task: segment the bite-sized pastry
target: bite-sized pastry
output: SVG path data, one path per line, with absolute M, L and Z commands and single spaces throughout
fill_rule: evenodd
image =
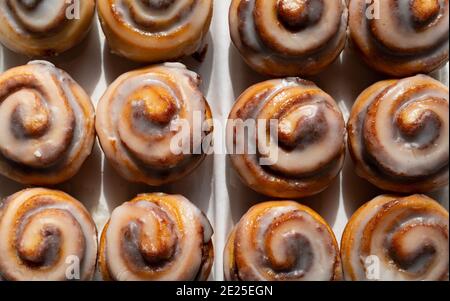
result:
M 253 207 L 243 216 L 230 235 L 224 251 L 224 272 L 225 280 L 232 281 L 322 281 L 341 280 L 342 272 L 338 245 L 333 232 L 325 220 L 311 209 L 292 201 L 274 201 L 259 204 Z
M 232 41 L 248 64 L 256 71 L 267 75 L 280 77 L 287 76 L 306 76 L 318 73 L 324 69 L 336 59 L 344 48 L 347 35 L 348 10 L 345 0 L 232 0 L 229 15 L 229 22 Z
M 448 61 L 449 51 L 449 0 L 385 0 L 381 1 L 349 0 L 349 26 L 352 43 L 369 66 L 378 71 L 392 76 L 399 77 L 411 76 L 420 73 L 428 73 L 442 66 Z
M 6 198 L 0 205 L 0 279 L 12 281 L 53 281 L 76 280 L 91 280 L 94 274 L 97 256 L 97 232 L 95 224 L 86 208 L 78 201 L 64 192 L 40 188 L 34 188 L 20 191 Z
M 0 75 L 0 174 L 23 184 L 42 185 L 51 185 L 63 182 L 75 175 L 92 150 L 95 135 L 94 122 L 94 109 L 88 95 L 68 74 L 45 61 L 33 61 L 26 65 L 13 68 Z
M 104 280 L 123 281 L 157 281 L 161 280 L 170 281 L 203 281 L 207 279 L 210 273 L 214 257 L 214 253 L 212 240 L 213 230 L 207 218 L 197 207 L 184 197 L 180 195 L 169 195 L 161 193 L 141 194 L 132 200 L 114 209 L 110 219 L 103 230 L 100 242 L 99 253 L 99 267 Z
M 229 116 L 227 127 L 227 146 L 234 167 L 245 184 L 259 193 L 274 197 L 287 198 L 298 198 L 316 194 L 326 189 L 342 168 L 345 154 L 345 126 L 342 114 L 333 98 L 317 87 L 314 83 L 296 78 L 287 78 L 267 81 L 255 85 L 246 90 L 237 100 Z
M 356 173 L 380 188 L 386 190 L 405 193 L 424 192 L 435 190 L 448 184 L 449 176 L 449 90 L 445 85 L 425 75 L 418 75 L 414 77 L 397 80 L 389 80 L 378 82 L 362 92 L 354 104 L 348 124 L 349 148 L 356 167 Z
M 341 244 L 341 256 L 345 279 L 357 281 L 374 280 L 390 281 L 449 280 L 449 216 L 447 211 L 434 200 L 424 195 L 401 196 L 389 195 L 382 195 L 370 201 L 356 211 L 345 228 Z
M 130 181 L 145 183 L 154 187 L 178 180 L 194 170 L 205 158 L 208 148 L 207 138 L 212 132 L 210 108 L 200 89 L 200 77 L 180 63 L 166 63 L 126 73 L 121 76 L 109 86 L 107 90 L 98 103 L 96 125 L 97 132 L 102 147 L 105 154 L 121 176 Z
M 213 0 L 105 0 L 98 0 L 98 11 L 101 24 L 110 48 L 114 53 L 135 61 L 152 63 L 175 60 L 195 53 L 201 50 L 204 39 L 209 29 L 213 11 Z
M 95 1 L 93 0 L 20 0 L 2 0 L 0 3 L 0 42 L 12 51 L 34 57 L 55 56 L 73 47 L 81 41 L 87 34 L 90 28 L 95 10 Z

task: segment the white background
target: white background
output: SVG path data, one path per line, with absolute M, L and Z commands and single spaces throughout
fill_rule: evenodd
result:
M 67 192 L 83 202 L 92 214 L 100 233 L 112 210 L 123 202 L 131 199 L 139 193 L 154 191 L 183 194 L 204 211 L 208 216 L 215 230 L 214 236 L 216 256 L 211 279 L 222 280 L 222 254 L 226 238 L 231 228 L 253 203 L 270 199 L 253 192 L 241 183 L 225 155 L 217 155 L 208 157 L 200 168 L 180 182 L 162 187 L 154 188 L 143 185 L 131 184 L 120 178 L 105 160 L 100 147 L 96 144 L 92 154 L 85 163 L 79 173 L 72 180 L 56 187 Z M 197 71 L 203 77 L 203 89 L 213 110 L 214 117 L 225 120 L 236 98 L 249 86 L 267 78 L 258 75 L 247 67 L 230 41 L 228 30 L 228 7 L 231 0 L 215 0 L 213 23 L 206 41 L 210 47 L 205 60 L 201 65 L 192 59 L 184 60 L 190 69 Z M 97 19 L 87 39 L 74 49 L 50 61 L 70 74 L 91 96 L 93 103 L 96 104 L 108 85 L 121 74 L 140 66 L 111 54 L 104 40 L 104 36 Z M 319 195 L 299 201 L 315 209 L 330 223 L 339 241 L 348 219 L 359 206 L 382 192 L 356 176 L 349 156 L 347 156 L 343 171 L 328 189 Z M 362 90 L 383 77 L 369 70 L 350 49 L 346 49 L 339 59 L 321 75 L 311 78 L 321 88 L 335 98 L 347 120 L 353 102 Z M 0 46 L 0 71 L 27 63 L 30 59 L 14 53 Z M 25 187 L 0 176 L 0 198 L 3 198 Z M 448 209 L 448 187 L 430 195 L 442 203 Z M 448 66 L 432 74 L 448 86 Z

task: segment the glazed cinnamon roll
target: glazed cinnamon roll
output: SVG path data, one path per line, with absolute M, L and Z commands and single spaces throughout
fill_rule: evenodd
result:
M 349 7 L 350 16 L 349 21 L 350 35 L 355 47 L 369 66 L 378 71 L 392 76 L 401 77 L 409 76 L 421 73 L 428 73 L 440 67 L 448 61 L 449 49 L 449 0 L 382 0 L 369 1 L 363 0 L 350 0 Z
M 135 61 L 155 63 L 156 62 L 171 61 L 193 54 L 201 49 L 203 41 L 209 29 L 213 10 L 213 0 L 208 0 L 98 0 L 98 12 L 102 27 L 112 52 Z
M 99 266 L 104 280 L 125 281 L 142 281 L 157 280 L 176 281 L 207 280 L 213 263 L 214 254 L 211 236 L 214 232 L 206 216 L 194 205 L 181 195 L 169 195 L 161 193 L 139 195 L 129 202 L 125 203 L 114 210 L 109 221 L 103 230 L 100 243 Z
M 94 110 L 89 97 L 85 92 L 68 74 L 45 61 L 33 61 L 26 65 L 11 69 L 0 75 L 0 174 L 24 184 L 43 185 L 53 185 L 67 180 L 77 173 L 80 167 L 92 150 L 94 139 Z
M 208 103 L 199 89 L 200 79 L 197 74 L 186 69 L 184 65 L 177 63 L 168 63 L 130 72 L 119 77 L 107 90 L 99 102 L 97 109 L 96 130 L 106 156 L 121 175 L 129 181 L 145 183 L 154 187 L 178 180 L 194 170 L 202 161 L 208 151 L 206 140 L 212 130 L 210 125 L 211 113 Z
M 0 2 L 0 42 L 13 51 L 34 57 L 51 56 L 57 55 L 71 48 L 77 44 L 86 36 L 91 24 L 95 10 L 95 0 L 84 0 L 80 1 L 76 0 L 4 0 Z
M 224 275 L 226 280 L 241 281 L 322 281 L 341 280 L 342 274 L 338 244 L 330 227 L 318 214 L 309 208 L 292 201 L 277 201 L 262 203 L 253 207 L 243 216 L 230 235 L 224 253 Z
M 439 82 L 425 75 L 419 75 L 414 77 L 398 80 L 390 80 L 379 82 L 368 88 L 359 96 L 353 107 L 348 125 L 349 144 L 350 152 L 355 163 L 357 173 L 381 189 L 405 193 L 424 192 L 435 190 L 448 184 L 449 174 L 449 94 L 448 88 Z
M 347 6 L 345 0 L 233 0 L 230 9 L 229 16 L 230 30 L 232 41 L 248 64 L 256 71 L 271 76 L 306 76 L 318 73 L 332 63 L 339 55 L 345 46 L 348 15 Z
M 59 191 L 39 188 L 23 190 L 5 199 L 0 206 L 0 278 L 13 281 L 48 280 L 54 281 L 69 280 L 90 280 L 94 274 L 97 256 L 97 234 L 95 225 L 87 210 L 81 203 L 65 193 Z
M 338 174 L 342 168 L 345 152 L 345 127 L 342 114 L 334 100 L 327 94 L 311 82 L 295 78 L 272 80 L 253 85 L 239 97 L 230 114 L 227 129 L 227 145 L 233 165 L 245 184 L 258 192 L 272 197 L 297 198 L 308 196 L 318 193 L 325 189 Z
M 414 195 L 405 197 L 390 195 L 383 195 L 374 199 L 363 206 L 352 216 L 343 234 L 341 245 L 341 256 L 346 280 L 382 280 L 386 281 L 411 280 L 449 280 L 449 216 L 447 211 L 431 198 L 423 195 Z

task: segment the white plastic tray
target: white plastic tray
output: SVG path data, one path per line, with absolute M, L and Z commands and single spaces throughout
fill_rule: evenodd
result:
M 185 179 L 174 184 L 156 188 L 128 183 L 119 176 L 105 160 L 100 148 L 97 143 L 92 154 L 85 163 L 78 175 L 66 183 L 55 187 L 67 192 L 83 202 L 93 215 L 100 233 L 112 210 L 123 202 L 129 200 L 139 193 L 154 191 L 183 194 L 203 210 L 208 216 L 215 230 L 215 263 L 211 277 L 214 280 L 223 280 L 222 265 L 222 253 L 229 230 L 254 203 L 271 199 L 253 192 L 241 183 L 225 155 L 216 155 L 208 157 L 199 169 Z M 249 86 L 260 81 L 267 79 L 255 73 L 245 65 L 230 40 L 228 29 L 228 7 L 231 0 L 216 0 L 213 21 L 207 40 L 209 50 L 203 63 L 199 63 L 192 59 L 187 59 L 183 62 L 203 77 L 203 90 L 212 108 L 214 117 L 225 120 L 236 98 Z M 88 38 L 74 49 L 56 58 L 50 60 L 57 66 L 67 71 L 91 96 L 95 105 L 108 85 L 122 73 L 140 66 L 111 54 L 104 40 L 104 36 L 97 19 Z M 343 171 L 330 187 L 322 194 L 299 201 L 318 211 L 330 223 L 339 241 L 348 219 L 359 206 L 382 192 L 355 175 L 350 158 L 347 156 Z M 309 79 L 335 98 L 347 120 L 353 103 L 360 92 L 371 84 L 383 78 L 367 68 L 350 50 L 346 49 L 339 59 L 321 75 Z M 0 46 L 0 72 L 12 67 L 28 63 L 28 58 L 14 53 Z M 0 176 L 0 199 L 26 187 Z M 448 209 L 449 187 L 430 195 L 439 201 Z M 448 65 L 439 71 L 433 72 L 433 76 L 448 85 Z

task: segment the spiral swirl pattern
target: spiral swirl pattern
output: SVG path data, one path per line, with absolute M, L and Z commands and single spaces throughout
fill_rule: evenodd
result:
M 427 76 L 419 75 L 414 77 L 400 80 L 390 80 L 377 83 L 363 92 L 354 104 L 348 125 L 349 145 L 352 156 L 356 165 L 357 173 L 361 176 L 382 189 L 406 193 L 431 191 L 448 184 L 449 152 L 449 107 L 448 88 L 439 82 Z
M 295 78 L 288 78 L 280 80 L 271 80 L 252 86 L 239 97 L 230 114 L 227 129 L 227 144 L 233 165 L 245 183 L 253 189 L 263 194 L 274 197 L 297 198 L 312 195 L 323 191 L 337 175 L 342 167 L 345 153 L 345 128 L 342 114 L 333 99 L 311 82 Z M 254 121 L 256 130 L 249 126 L 248 121 Z M 272 121 L 277 121 L 276 128 L 272 126 Z M 267 160 L 264 165 L 262 159 Z
M 327 223 L 315 212 L 309 208 L 292 201 L 277 201 L 262 203 L 251 208 L 242 218 L 231 233 L 225 249 L 224 260 L 224 271 L 226 280 L 257 281 L 307 281 L 311 280 L 320 281 L 340 280 L 342 276 L 338 245 L 334 235 Z
M 383 73 L 398 77 L 410 76 L 420 73 L 428 73 L 440 67 L 448 61 L 449 49 L 449 0 L 413 0 L 405 1 L 397 0 L 377 1 L 373 4 L 363 0 L 351 0 L 349 6 L 350 17 L 349 22 L 350 33 L 353 43 L 362 55 L 365 61 L 373 68 Z
M 213 0 L 98 0 L 98 9 L 100 20 L 111 50 L 117 54 L 136 61 L 147 62 L 154 62 L 172 61 L 199 51 L 210 26 L 213 9 Z
M 404 197 L 389 195 L 382 195 L 369 202 L 359 209 L 351 218 L 344 232 L 341 245 L 341 256 L 343 263 L 344 273 L 346 280 L 415 280 L 449 280 L 449 216 L 447 211 L 431 198 L 423 195 L 415 195 Z M 377 261 L 366 261 L 367 256 L 376 257 Z M 369 269 L 366 263 L 377 264 Z
M 95 10 L 95 0 L 74 1 L 48 0 L 5 0 L 0 2 L 0 42 L 13 51 L 34 57 L 53 56 L 65 51 L 71 48 L 80 42 L 86 35 L 90 27 Z
M 89 97 L 79 85 L 65 72 L 44 61 L 33 61 L 26 65 L 11 69 L 0 75 L 0 173 L 14 180 L 25 184 L 42 185 L 53 185 L 69 179 L 77 172 L 86 158 L 91 152 L 94 140 L 94 110 Z
M 233 0 L 230 9 L 229 19 L 231 36 L 233 41 L 245 60 L 252 68 L 261 73 L 272 76 L 305 76 L 318 73 L 333 62 L 345 47 L 348 16 L 347 6 L 345 0 Z
M 200 80 L 197 74 L 186 69 L 184 65 L 177 63 L 167 63 L 127 73 L 121 76 L 109 87 L 99 103 L 97 109 L 96 129 L 103 149 L 107 157 L 120 174 L 129 181 L 146 183 L 153 186 L 160 185 L 178 180 L 195 169 L 205 157 L 205 139 L 212 130 L 212 126 L 208 126 L 211 116 L 211 111 L 202 93 L 199 89 Z M 190 146 L 189 154 L 173 150 L 173 141 L 186 141 Z M 184 128 L 189 124 L 189 129 Z
M 99 266 L 105 280 L 126 281 L 159 280 L 176 281 L 207 280 L 211 269 L 214 255 L 211 237 L 213 233 L 212 227 L 204 214 L 187 199 L 179 195 L 168 195 L 159 193 L 143 194 L 124 204 L 114 210 L 109 221 L 103 231 L 100 246 Z
M 20 191 L 4 200 L 0 207 L 0 277 L 6 280 L 41 280 L 53 280 L 57 281 L 68 280 L 68 271 L 72 263 L 71 258 L 76 257 L 79 264 L 79 280 L 90 280 L 93 276 L 95 269 L 97 254 L 97 234 L 95 225 L 86 208 L 79 202 L 63 192 L 39 188 L 33 188 Z

